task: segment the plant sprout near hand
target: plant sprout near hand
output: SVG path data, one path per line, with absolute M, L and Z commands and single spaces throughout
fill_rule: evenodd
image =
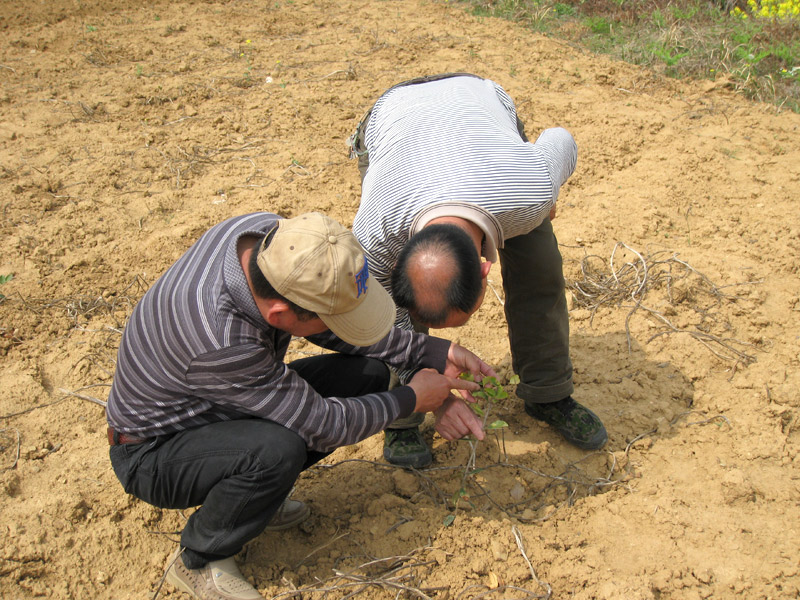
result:
M 495 377 L 484 377 L 479 383 L 482 387 L 471 395 L 477 400 L 469 404 L 470 408 L 482 419 L 484 431 L 507 428 L 508 424 L 504 421 L 499 419 L 488 423 L 494 405 L 500 400 L 508 398 L 508 393 Z M 456 513 L 460 501 L 464 500 L 474 507 L 467 492 L 466 487 L 468 478 L 482 470 L 475 468 L 477 444 L 479 440 L 470 435 L 462 438 L 470 444 L 471 453 L 464 470 L 460 488 L 453 495 L 452 500 L 455 510 L 444 519 L 444 526 L 452 525 L 456 517 Z M 471 373 L 461 373 L 460 378 L 469 381 L 476 381 Z M 508 384 L 515 385 L 519 383 L 519 378 L 516 374 L 509 378 Z
M 506 399 L 509 395 L 495 377 L 485 377 L 479 382 L 481 389 L 472 393 L 473 397 L 479 400 L 468 405 L 476 414 L 483 419 L 483 426 L 484 430 L 493 430 L 508 427 L 508 425 L 505 421 L 497 420 L 487 424 L 488 419 L 491 413 L 491 408 L 499 400 Z M 474 377 L 470 372 L 460 374 L 459 378 L 469 381 L 474 381 Z M 514 375 L 509 379 L 508 384 L 515 385 L 519 383 L 519 375 Z M 483 405 L 479 404 L 482 399 Z

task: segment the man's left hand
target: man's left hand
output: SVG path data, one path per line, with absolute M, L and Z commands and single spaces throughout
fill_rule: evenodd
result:
M 452 343 L 448 351 L 447 363 L 444 371 L 444 375 L 455 378 L 464 372 L 468 372 L 472 374 L 475 380 L 479 382 L 486 376 L 497 377 L 495 370 L 470 351 L 455 343 Z M 459 390 L 462 397 L 471 402 L 475 402 L 472 396 L 467 390 Z

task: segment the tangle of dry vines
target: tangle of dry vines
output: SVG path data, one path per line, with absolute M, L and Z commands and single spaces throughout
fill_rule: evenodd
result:
M 617 242 L 608 261 L 598 255 L 587 255 L 580 262 L 581 280 L 567 280 L 567 285 L 577 306 L 591 310 L 592 319 L 600 306 L 624 306 L 630 308 L 625 323 L 629 352 L 631 348 L 630 321 L 639 310 L 654 319 L 659 329 L 647 342 L 666 334 L 686 334 L 699 342 L 722 361 L 746 364 L 754 362 L 756 357 L 747 351 L 753 345 L 734 338 L 716 334 L 712 330 L 731 330 L 731 325 L 717 312 L 723 302 L 733 302 L 747 298 L 726 293 L 724 289 L 731 286 L 719 286 L 674 253 L 666 250 L 657 251 L 644 255 L 623 242 Z M 664 313 L 649 307 L 644 303 L 649 293 L 657 290 L 665 292 L 670 305 L 687 304 L 699 318 L 699 323 L 693 328 L 676 326 Z M 761 282 L 752 281 L 736 285 L 752 285 Z M 621 257 L 627 252 L 626 258 Z

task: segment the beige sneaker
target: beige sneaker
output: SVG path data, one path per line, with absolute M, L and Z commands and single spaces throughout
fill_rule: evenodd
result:
M 277 531 L 287 529 L 300 523 L 307 519 L 310 514 L 310 510 L 307 505 L 302 502 L 288 499 L 286 499 L 282 504 L 265 529 L 267 531 Z
M 166 581 L 181 591 L 188 593 L 193 597 L 200 600 L 264 600 L 263 596 L 246 580 L 239 570 L 233 557 L 218 561 L 209 562 L 206 566 L 200 569 L 190 569 L 185 566 L 180 555 L 182 549 L 178 548 L 170 557 L 168 570 L 166 576 Z

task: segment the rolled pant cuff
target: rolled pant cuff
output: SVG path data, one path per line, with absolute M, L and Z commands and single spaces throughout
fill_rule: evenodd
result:
M 229 557 L 219 555 L 203 553 L 194 551 L 185 547 L 181 557 L 185 566 L 190 569 L 200 569 L 210 562 L 224 559 Z
M 386 427 L 388 429 L 411 429 L 421 426 L 425 419 L 425 414 L 415 412 L 408 416 L 409 417 L 399 418 Z
M 516 395 L 520 398 L 524 400 L 526 404 L 545 404 L 559 401 L 572 395 L 574 388 L 572 379 L 562 384 L 554 386 L 539 387 L 523 383 L 518 384 L 516 390 Z

